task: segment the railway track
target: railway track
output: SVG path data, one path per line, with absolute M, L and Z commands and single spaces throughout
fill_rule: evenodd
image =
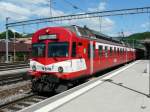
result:
M 17 83 L 16 82 L 29 80 L 31 78 L 26 74 L 28 73 L 23 73 L 21 74 L 22 73 L 18 74 L 4 75 L 0 76 L 0 86 L 9 85 L 13 83 Z
M 15 63 L 11 64 L 13 63 L 10 64 L 6 63 L 8 64 L 4 63 L 0 63 L 0 73 L 1 71 L 0 78 L 0 86 L 1 86 L 14 83 L 25 80 L 28 80 L 29 78 L 26 72 L 22 72 L 12 73 L 14 72 L 10 73 L 12 72 L 10 71 L 9 75 L 8 73 L 4 74 L 6 73 L 4 72 L 9 72 L 9 70 L 15 70 L 17 71 L 17 69 L 25 69 L 29 68 L 29 65 L 26 63 Z
M 0 71 L 4 71 L 18 69 L 25 68 L 29 68 L 29 65 L 26 63 L 23 63 L 19 64 L 9 64 L 11 65 L 7 64 L 0 64 Z
M 42 101 L 48 98 L 49 97 L 40 96 L 32 93 L 28 94 L 28 93 L 23 97 L 18 99 L 7 103 L 2 105 L 0 105 L 0 112 L 15 112 L 23 109 L 24 108 L 32 105 Z

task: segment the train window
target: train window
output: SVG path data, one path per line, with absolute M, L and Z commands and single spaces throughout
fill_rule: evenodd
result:
M 35 57 L 44 57 L 45 55 L 45 44 L 43 43 L 34 43 L 36 44 L 32 44 L 32 56 Z
M 69 52 L 69 43 L 67 42 L 50 42 L 48 45 L 48 57 L 66 57 L 70 54 L 68 54 Z
M 114 47 L 114 53 L 116 53 L 116 47 Z
M 105 52 L 107 52 L 108 48 L 109 47 L 105 46 Z
M 80 42 L 77 44 L 80 46 L 82 46 L 82 43 Z
M 122 48 L 120 48 L 120 54 L 122 54 Z
M 123 54 L 124 52 L 124 47 L 122 52 Z
M 113 53 L 112 48 L 112 47 L 110 47 L 110 55 L 112 55 L 112 51 Z
M 120 49 L 118 47 L 118 51 L 117 49 L 118 52 L 118 56 L 119 55 Z
M 98 50 L 99 52 L 99 56 L 102 56 L 102 50 L 103 46 L 100 45 Z
M 73 42 L 72 47 L 72 57 L 76 57 L 76 42 Z
M 108 48 L 109 47 L 105 46 L 105 57 L 108 57 Z

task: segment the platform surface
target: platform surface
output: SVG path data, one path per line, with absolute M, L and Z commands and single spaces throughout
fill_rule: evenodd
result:
M 149 93 L 149 73 L 146 73 L 148 66 L 148 61 L 146 60 L 140 60 L 120 68 L 119 69 L 107 74 L 109 76 L 106 78 L 102 78 L 94 80 L 96 81 L 101 80 L 101 83 L 100 83 L 94 87 L 75 97 L 70 100 L 66 100 L 67 101 L 66 102 L 62 104 L 59 95 L 53 98 L 48 99 L 46 102 L 42 102 L 34 106 L 32 106 L 25 111 L 46 112 L 48 111 L 53 112 L 150 112 L 150 100 L 147 96 Z M 71 98 L 71 96 L 69 96 L 69 93 L 66 92 L 67 95 L 60 94 L 62 98 L 64 101 L 63 97 L 67 97 Z M 70 92 L 70 94 L 74 94 L 78 93 Z M 113 73 L 112 77 L 108 77 Z M 56 97 L 59 97 L 58 100 Z M 92 82 L 88 84 L 92 84 Z

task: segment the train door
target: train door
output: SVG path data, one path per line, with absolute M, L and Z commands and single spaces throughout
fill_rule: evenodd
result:
M 90 44 L 88 46 L 88 51 L 89 65 L 89 70 L 90 74 L 93 74 L 94 70 L 94 57 L 95 55 L 94 54 L 95 46 L 93 42 L 94 41 L 90 41 Z

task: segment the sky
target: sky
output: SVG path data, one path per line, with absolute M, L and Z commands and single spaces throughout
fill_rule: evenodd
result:
M 131 8 L 146 7 L 150 6 L 150 0 L 51 0 L 51 9 L 52 15 L 51 15 L 49 6 L 50 6 L 49 0 L 0 0 L 0 32 L 5 30 L 5 27 L 6 17 L 9 17 L 9 22 L 13 22 L 25 20 L 43 18 L 53 16 L 59 16 L 73 14 L 89 12 L 96 11 L 102 11 L 109 10 L 124 9 Z M 118 36 L 122 34 L 119 32 L 124 32 L 124 35 L 130 35 L 134 33 L 148 31 L 150 30 L 150 14 L 138 14 L 136 15 L 127 15 L 108 17 L 103 17 L 102 19 L 98 18 L 94 18 L 78 20 L 74 20 L 59 22 L 36 24 L 38 25 L 32 25 L 17 27 L 9 28 L 17 32 L 20 32 L 25 34 L 30 33 L 32 33 L 41 28 L 49 26 L 55 26 L 70 25 L 74 24 L 76 25 L 83 26 L 85 25 L 90 28 L 101 32 L 110 36 Z

